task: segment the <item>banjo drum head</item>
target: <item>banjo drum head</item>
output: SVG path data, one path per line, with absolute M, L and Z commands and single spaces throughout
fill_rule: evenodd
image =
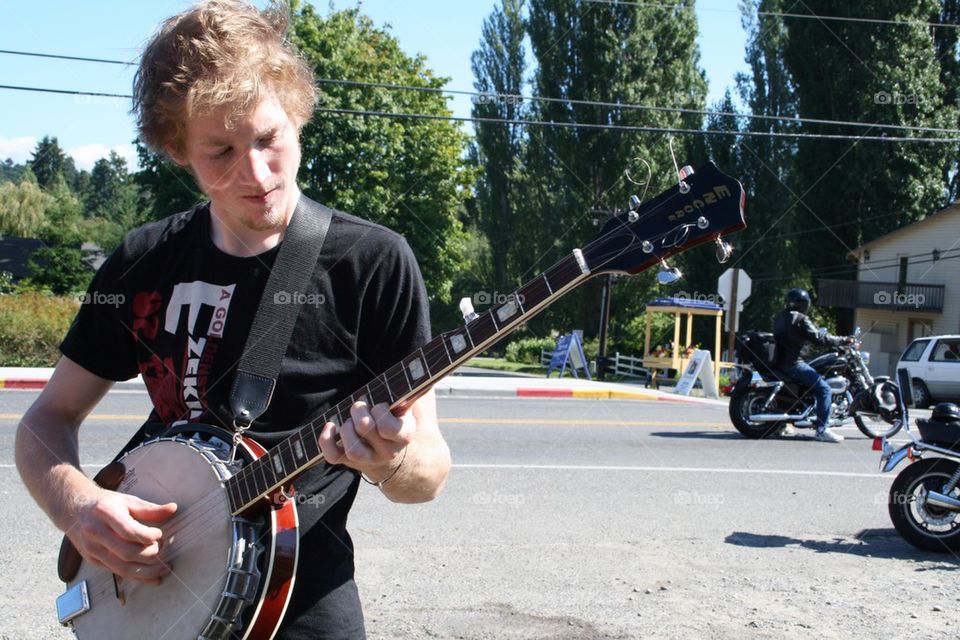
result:
M 133 638 L 173 640 L 197 638 L 215 611 L 223 593 L 234 548 L 233 526 L 228 501 L 216 468 L 194 445 L 183 439 L 167 439 L 151 442 L 130 451 L 121 459 L 127 470 L 119 490 L 158 504 L 177 502 L 177 513 L 160 527 L 164 530 L 163 557 L 168 559 L 172 572 L 157 586 L 114 578 L 113 573 L 84 561 L 73 583 L 87 579 L 91 610 L 73 620 L 75 632 L 81 640 L 126 640 Z

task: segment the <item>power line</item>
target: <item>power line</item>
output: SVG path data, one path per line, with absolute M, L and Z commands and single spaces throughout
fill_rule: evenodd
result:
M 816 139 L 846 140 L 905 143 L 910 142 L 935 143 L 960 143 L 960 138 L 943 138 L 897 137 L 857 135 L 742 131 L 728 131 L 705 129 L 693 129 L 593 123 L 564 122 L 518 119 L 475 117 L 464 117 L 448 115 L 437 115 L 334 108 L 318 108 L 314 110 L 320 113 L 343 114 L 380 117 L 386 117 L 480 123 L 494 123 L 498 124 L 563 128 L 688 134 L 740 136 Z
M 104 97 L 132 99 L 132 95 L 93 92 L 72 90 L 55 89 L 6 85 L 0 85 L 1 89 L 60 94 L 83 96 Z
M 938 253 L 935 259 L 932 251 L 914 255 L 891 258 L 861 263 L 851 262 L 823 265 L 809 270 L 808 275 L 814 278 L 820 278 L 849 273 L 859 265 L 868 270 L 873 269 L 888 269 L 898 267 L 902 258 L 907 258 L 909 266 L 919 265 L 960 258 L 960 254 L 956 255 L 944 255 L 946 254 L 960 252 L 960 248 L 944 250 Z M 795 277 L 797 273 L 773 272 L 759 274 L 752 280 L 761 281 L 787 279 Z
M 759 114 L 744 114 L 733 112 L 612 102 L 595 101 L 537 96 L 526 96 L 515 94 L 495 94 L 472 91 L 365 81 L 318 78 L 318 84 L 329 84 L 345 86 L 353 86 L 470 96 L 483 100 L 544 102 L 618 109 L 690 114 L 705 116 L 737 118 L 799 124 L 815 124 L 915 132 L 959 134 L 960 130 L 948 128 L 909 126 L 891 124 L 848 121 Z M 0 54 L 5 54 L 126 65 L 133 65 L 134 63 L 112 60 L 8 50 L 0 50 Z
M 921 26 L 939 28 L 960 28 L 960 25 L 945 23 L 938 23 L 922 21 L 909 21 L 869 18 L 862 18 L 786 12 L 764 11 L 757 11 L 756 14 L 763 16 L 819 20 L 858 23 L 893 25 L 904 26 Z M 624 0 L 580 0 L 587 3 L 657 8 L 684 8 L 688 5 L 673 3 L 628 1 Z M 722 9 L 701 7 L 700 10 L 707 11 L 729 13 L 740 13 L 733 9 Z
M 515 94 L 498 94 L 430 87 L 423 87 L 374 82 L 328 79 L 317 79 L 318 84 L 327 84 L 394 89 L 472 96 L 484 99 L 503 101 L 526 101 L 556 103 L 565 103 L 573 105 L 592 106 L 621 109 L 679 113 L 749 119 L 779 121 L 787 123 L 818 124 L 925 132 L 948 133 L 960 133 L 957 129 L 926 127 L 912 127 L 900 125 L 794 117 L 757 114 L 743 114 L 735 112 L 703 110 L 675 107 L 664 107 L 626 103 L 619 103 L 536 96 L 526 96 Z
M 521 119 L 466 117 L 412 113 L 400 113 L 368 110 L 323 108 L 317 107 L 314 112 L 319 113 L 425 120 L 482 123 L 560 128 L 605 130 L 662 133 L 764 137 L 817 139 L 867 141 L 895 143 L 930 143 L 935 144 L 952 143 L 960 143 L 960 138 L 885 137 L 881 136 L 769 132 L 704 130 L 694 129 L 589 123 L 544 121 Z M 129 95 L 7 85 L 0 85 L 0 89 L 82 96 L 106 97 L 130 99 Z
M 95 58 L 71 56 L 64 55 L 29 52 L 10 50 L 0 50 L 0 54 L 16 55 L 23 56 L 47 58 L 99 63 L 120 65 L 125 66 L 135 66 L 136 63 L 115 60 Z

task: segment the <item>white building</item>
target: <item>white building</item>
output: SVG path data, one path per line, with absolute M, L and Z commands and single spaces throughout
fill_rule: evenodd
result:
M 872 353 L 871 370 L 875 375 L 891 375 L 902 351 L 914 338 L 929 335 L 960 333 L 960 200 L 918 221 L 874 240 L 854 250 L 851 255 L 858 263 L 858 279 L 854 281 L 831 280 L 823 279 L 818 282 L 819 305 L 855 309 L 855 323 L 865 334 L 864 349 Z

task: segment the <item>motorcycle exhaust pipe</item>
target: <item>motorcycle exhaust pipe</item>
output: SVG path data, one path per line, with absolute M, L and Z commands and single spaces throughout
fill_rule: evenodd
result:
M 767 422 L 790 421 L 800 420 L 804 418 L 804 415 L 794 414 L 756 414 L 748 418 L 752 422 Z
M 927 493 L 926 500 L 927 504 L 953 512 L 960 512 L 960 500 L 955 498 L 938 492 L 931 491 Z

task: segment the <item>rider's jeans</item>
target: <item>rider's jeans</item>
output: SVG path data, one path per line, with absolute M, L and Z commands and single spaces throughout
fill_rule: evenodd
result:
M 817 410 L 816 427 L 827 426 L 832 399 L 832 394 L 828 385 L 816 371 L 805 362 L 797 362 L 782 368 L 784 372 L 808 388 L 805 392 L 814 394 L 817 400 Z

